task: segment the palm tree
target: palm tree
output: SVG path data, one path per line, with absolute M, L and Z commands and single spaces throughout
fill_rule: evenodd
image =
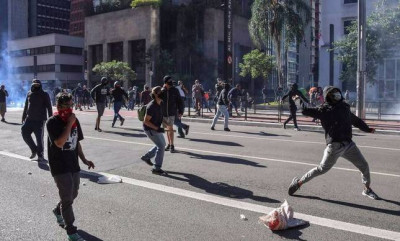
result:
M 279 85 L 283 87 L 283 75 L 281 55 L 282 47 L 283 43 L 286 51 L 290 43 L 297 41 L 298 44 L 302 41 L 305 27 L 311 19 L 311 9 L 306 0 L 255 0 L 251 7 L 252 15 L 249 24 L 249 29 L 250 35 L 254 43 L 259 47 L 263 46 L 268 47 L 270 41 L 272 40 L 276 54 Z

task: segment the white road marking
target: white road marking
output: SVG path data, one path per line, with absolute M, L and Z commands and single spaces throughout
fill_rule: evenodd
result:
M 212 154 L 214 154 L 222 156 L 229 156 L 233 157 L 244 158 L 260 160 L 273 162 L 286 163 L 302 165 L 312 166 L 314 167 L 318 165 L 311 163 L 302 162 L 286 160 L 269 158 L 252 156 L 243 155 L 228 153 L 219 152 L 202 150 L 198 149 L 194 149 L 181 147 L 178 149 L 182 150 L 198 152 Z M 130 144 L 142 145 L 149 146 L 153 146 L 154 144 L 138 142 L 126 141 L 111 139 L 87 136 L 84 138 L 90 139 L 97 140 L 114 142 Z M 369 172 L 372 174 L 394 177 L 400 177 L 400 175 L 396 174 L 377 172 Z M 359 172 L 359 170 L 358 169 L 354 169 L 337 167 L 333 167 L 332 169 L 355 172 Z
M 268 207 L 264 206 L 231 199 L 208 194 L 199 193 L 192 191 L 177 188 L 130 178 L 126 177 L 121 177 L 124 183 L 162 192 L 207 202 L 225 206 L 254 212 L 263 214 L 268 213 L 274 209 L 274 207 Z M 302 219 L 316 225 L 330 228 L 374 237 L 400 241 L 400 232 L 393 231 L 370 227 L 346 222 L 299 213 L 295 213 L 296 218 Z M 16 154 L 4 151 L 0 151 L 0 155 L 6 156 L 23 160 L 30 161 L 29 158 Z M 101 172 L 94 172 L 80 171 L 83 173 L 96 177 L 100 175 L 107 176 L 115 176 L 112 174 Z

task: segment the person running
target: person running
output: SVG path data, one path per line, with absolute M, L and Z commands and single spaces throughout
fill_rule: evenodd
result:
M 349 161 L 359 169 L 362 175 L 362 182 L 365 186 L 362 195 L 366 196 L 373 199 L 378 199 L 378 196 L 374 193 L 370 187 L 371 180 L 370 177 L 369 165 L 352 139 L 352 125 L 365 132 L 374 133 L 375 128 L 369 128 L 367 124 L 351 112 L 350 107 L 344 100 L 341 92 L 338 88 L 331 86 L 327 86 L 323 91 L 325 102 L 321 107 L 308 108 L 303 105 L 303 115 L 317 118 L 321 120 L 321 124 L 325 132 L 326 146 L 322 160 L 318 167 L 312 169 L 299 179 L 295 177 L 290 185 L 288 193 L 292 195 L 303 185 L 312 179 L 329 171 L 335 164 L 339 157 L 343 157 Z
M 59 225 L 65 229 L 69 240 L 74 241 L 81 241 L 83 240 L 77 232 L 77 228 L 73 224 L 75 219 L 72 205 L 78 194 L 80 179 L 79 175 L 80 169 L 78 156 L 86 166 L 90 169 L 95 167 L 92 161 L 87 160 L 83 152 L 80 142 L 83 138 L 82 130 L 80 124 L 73 111 L 73 106 L 72 95 L 68 93 L 59 93 L 56 97 L 56 103 L 57 111 L 54 116 L 50 117 L 46 124 L 48 135 L 48 154 L 50 170 L 57 187 L 60 199 L 56 206 L 52 211 L 56 218 Z
M 164 85 L 161 91 L 160 97 L 162 98 L 163 117 L 164 115 L 163 124 L 167 130 L 167 134 L 168 144 L 165 149 L 166 151 L 170 151 L 171 153 L 175 153 L 174 138 L 173 125 L 176 117 L 181 118 L 184 112 L 184 108 L 182 100 L 179 92 L 173 85 L 173 80 L 171 76 L 166 75 L 163 79 Z
M 5 90 L 5 85 L 1 85 L 0 88 L 0 108 L 1 122 L 6 122 L 5 118 L 6 108 L 7 105 L 5 104 L 7 103 L 6 98 L 8 97 L 8 93 L 6 89 Z
M 22 124 L 21 132 L 23 139 L 29 147 L 31 151 L 30 160 L 38 156 L 38 162 L 45 161 L 43 153 L 44 149 L 43 148 L 44 142 L 43 138 L 44 130 L 44 125 L 47 118 L 53 115 L 52 107 L 50 97 L 47 93 L 43 91 L 41 81 L 37 79 L 33 79 L 32 82 L 31 89 L 28 93 L 25 102 L 22 119 L 23 126 Z M 34 133 L 36 140 L 36 145 L 32 138 L 32 133 Z
M 211 130 L 215 130 L 215 126 L 218 119 L 221 114 L 224 115 L 224 131 L 230 131 L 229 127 L 228 129 L 229 116 L 228 107 L 229 105 L 228 94 L 230 87 L 231 86 L 227 83 L 225 83 L 222 90 L 217 103 L 217 112 L 212 122 L 211 129 Z
M 144 118 L 143 124 L 143 128 L 148 138 L 156 145 L 140 158 L 149 165 L 153 166 L 152 173 L 158 175 L 167 175 L 167 172 L 161 169 L 163 162 L 165 149 L 164 128 L 160 127 L 163 122 L 163 112 L 161 104 L 162 100 L 160 96 L 162 95 L 162 87 L 158 86 L 152 89 L 151 95 L 152 101 L 147 104 L 146 110 L 146 114 Z M 150 159 L 155 157 L 155 164 Z
M 147 105 L 151 100 L 150 94 L 151 94 L 150 88 L 146 85 L 144 85 L 144 89 L 140 94 L 141 104 L 143 105 Z
M 119 113 L 124 101 L 123 97 L 128 98 L 128 94 L 122 89 L 120 84 L 119 81 L 115 81 L 114 84 L 114 88 L 111 92 L 111 94 L 114 99 L 114 116 L 112 124 L 112 127 L 114 127 L 115 123 L 119 117 L 121 127 L 123 125 L 125 120 Z
M 102 132 L 100 128 L 100 123 L 102 115 L 103 117 L 104 112 L 107 102 L 107 96 L 109 96 L 109 90 L 108 86 L 109 82 L 107 78 L 106 77 L 102 77 L 101 79 L 101 83 L 95 86 L 91 91 L 91 96 L 95 101 L 98 114 L 96 121 L 95 130 Z
M 282 101 L 284 101 L 287 97 L 289 100 L 289 106 L 290 114 L 287 120 L 284 122 L 283 127 L 285 129 L 286 129 L 286 125 L 289 121 L 293 119 L 294 125 L 294 130 L 299 131 L 300 131 L 300 129 L 297 124 L 297 120 L 296 115 L 297 107 L 295 103 L 294 98 L 297 96 L 303 100 L 304 102 L 309 103 L 309 102 L 303 94 L 298 90 L 298 86 L 297 83 L 294 83 L 288 93 L 282 97 Z

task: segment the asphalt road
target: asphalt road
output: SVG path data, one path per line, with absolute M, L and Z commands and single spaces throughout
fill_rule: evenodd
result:
M 323 134 L 319 132 L 296 132 L 290 129 L 231 126 L 231 132 L 222 132 L 222 124 L 218 124 L 215 131 L 210 131 L 209 124 L 191 123 L 190 132 L 186 139 L 176 139 L 177 154 L 166 153 L 163 169 L 169 172 L 168 178 L 152 175 L 149 168 L 140 158 L 152 145 L 143 132 L 139 121 L 133 117 L 133 112 L 121 112 L 128 118 L 123 127 L 112 128 L 110 112 L 102 119 L 102 133 L 94 131 L 95 112 L 77 112 L 85 137 L 82 144 L 86 157 L 96 163 L 95 171 L 82 173 L 80 192 L 74 204 L 76 223 L 83 237 L 89 240 L 278 240 L 286 239 L 307 240 L 400 240 L 400 144 L 398 135 L 356 134 L 353 138 L 369 163 L 372 177 L 372 188 L 383 200 L 372 200 L 361 195 L 362 186 L 360 174 L 350 162 L 340 158 L 334 169 L 306 184 L 292 198 L 286 193 L 293 176 L 300 176 L 319 163 L 325 147 Z M 47 166 L 27 159 L 30 153 L 20 134 L 21 110 L 7 111 L 8 124 L 0 123 L 0 240 L 66 240 L 65 231 L 59 228 L 51 211 L 58 199 L 57 190 Z M 307 226 L 274 233 L 257 221 L 260 216 L 281 204 L 286 199 L 293 208 L 296 216 L 310 222 Z M 96 183 L 98 173 L 119 175 L 125 183 L 101 185 Z M 241 213 L 248 217 L 246 221 L 240 219 Z

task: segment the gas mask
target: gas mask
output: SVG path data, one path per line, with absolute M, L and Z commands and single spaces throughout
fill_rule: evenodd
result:
M 31 87 L 31 91 L 34 92 L 36 92 L 40 90 L 40 85 L 32 85 Z

